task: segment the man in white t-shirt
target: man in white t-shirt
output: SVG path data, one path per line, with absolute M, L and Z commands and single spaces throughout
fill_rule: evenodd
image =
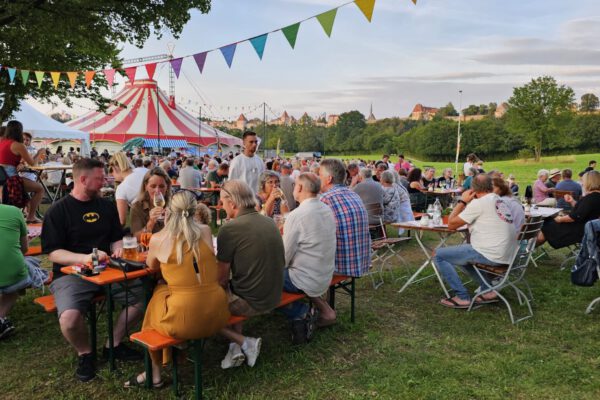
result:
M 286 268 L 284 275 L 284 291 L 294 293 L 306 293 L 320 312 L 320 325 L 328 325 L 336 321 L 336 313 L 321 297 L 328 289 L 335 267 L 336 239 L 336 224 L 334 215 L 330 208 L 318 199 L 321 183 L 318 177 L 312 173 L 302 173 L 296 180 L 293 193 L 293 197 L 301 204 L 287 216 L 284 226 L 283 240 L 285 251 Z M 303 302 L 296 302 L 281 310 L 291 321 L 293 343 L 299 344 L 311 339 L 315 315 L 309 308 L 308 304 Z
M 256 133 L 251 131 L 246 131 L 243 135 L 243 144 L 244 148 L 243 153 L 234 158 L 231 162 L 229 172 L 229 180 L 237 179 L 241 180 L 248 184 L 256 195 L 258 188 L 259 177 L 265 168 L 262 159 L 255 154 L 258 145 L 258 141 Z
M 510 263 L 517 247 L 517 239 L 509 206 L 499 196 L 493 193 L 492 178 L 484 173 L 473 178 L 472 185 L 472 190 L 465 191 L 449 218 L 448 225 L 449 229 L 456 229 L 468 223 L 470 234 L 470 243 L 457 246 L 437 248 L 433 261 L 444 279 L 455 293 L 455 297 L 442 299 L 440 303 L 445 306 L 453 308 L 469 308 L 471 297 L 457 273 L 455 266 L 460 266 L 477 282 L 484 288 L 490 285 L 481 279 L 471 264 L 478 263 L 489 265 L 501 265 Z M 497 301 L 495 293 L 489 293 L 478 297 L 476 302 L 485 303 Z

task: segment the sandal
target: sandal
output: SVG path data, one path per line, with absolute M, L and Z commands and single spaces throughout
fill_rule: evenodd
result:
M 496 297 L 488 299 L 486 299 L 480 296 L 481 297 L 477 297 L 475 301 L 476 304 L 490 304 L 499 302 L 499 299 Z
M 468 309 L 470 304 L 458 304 L 454 298 L 442 298 L 439 303 L 444 306 L 449 308 L 460 309 Z
M 145 377 L 145 373 L 141 373 L 143 374 L 132 376 L 129 380 L 124 383 L 124 388 L 145 387 L 145 383 L 146 379 Z M 164 385 L 164 381 L 162 380 L 156 383 L 153 383 L 152 388 L 158 389 L 163 387 Z M 144 375 L 142 382 L 138 382 L 138 377 L 142 375 Z

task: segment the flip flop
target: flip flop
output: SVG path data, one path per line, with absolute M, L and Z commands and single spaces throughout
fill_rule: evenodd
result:
M 129 380 L 124 383 L 124 388 L 145 387 L 145 384 L 146 378 L 141 382 L 138 381 L 138 375 L 133 375 Z M 163 387 L 165 383 L 163 380 L 162 380 L 157 383 L 152 383 L 152 388 L 159 389 Z
M 469 304 L 464 305 L 460 304 L 457 303 L 454 299 L 455 298 L 442 298 L 439 303 L 444 306 L 449 308 L 460 309 L 467 309 L 469 308 Z
M 490 304 L 497 303 L 499 302 L 499 298 L 485 299 L 481 297 L 478 297 L 475 301 L 476 304 Z

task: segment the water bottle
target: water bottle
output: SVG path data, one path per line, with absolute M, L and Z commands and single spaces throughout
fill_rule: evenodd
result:
M 436 198 L 435 203 L 434 201 L 433 207 L 434 211 L 439 211 L 441 215 L 442 208 L 441 203 L 439 199 L 440 198 Z
M 434 209 L 433 216 L 433 224 L 434 226 L 438 226 L 442 225 L 441 209 Z

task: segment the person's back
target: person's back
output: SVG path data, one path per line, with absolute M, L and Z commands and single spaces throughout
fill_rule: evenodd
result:
M 254 209 L 248 208 L 240 211 L 239 215 L 220 228 L 218 235 L 218 261 L 230 262 L 232 275 L 231 282 L 232 291 L 248 302 L 253 309 L 259 312 L 268 311 L 276 307 L 280 300 L 283 284 L 283 270 L 285 262 L 283 243 L 279 230 L 272 219 L 261 215 Z
M 556 187 L 556 190 L 563 191 L 571 191 L 572 195 L 575 200 L 579 200 L 582 194 L 582 189 L 581 185 L 577 182 L 573 181 L 572 179 L 568 178 L 569 179 L 564 179 L 559 182 Z M 570 204 L 565 201 L 564 198 L 559 198 L 557 201 L 557 207 L 565 209 L 569 209 L 571 208 Z
M 364 180 L 356 185 L 353 190 L 361 199 L 365 205 L 370 204 L 376 203 L 381 204 L 383 201 L 384 191 L 380 184 L 376 182 L 371 178 Z
M 180 170 L 179 175 L 178 181 L 182 189 L 195 188 L 200 188 L 202 179 L 202 174 L 192 166 L 188 166 Z
M 117 187 L 115 193 L 115 199 L 117 200 L 121 199 L 127 201 L 129 205 L 133 204 L 137 198 L 139 194 L 142 184 L 145 175 L 148 169 L 142 167 L 133 169 L 132 173 L 125 177 L 125 178 Z
M 294 187 L 294 181 L 290 175 L 281 174 L 280 179 L 280 187 L 284 194 L 284 196 L 287 201 L 289 211 L 293 211 L 296 207 L 296 202 L 293 195 Z
M 18 208 L 12 206 L 0 204 L 0 235 L 2 239 L 0 242 L 0 253 L 3 259 L 2 266 L 0 269 L 0 288 L 7 287 L 15 284 L 27 279 L 29 275 L 21 249 L 21 238 L 27 235 L 27 229 L 24 218 L 21 212 Z

